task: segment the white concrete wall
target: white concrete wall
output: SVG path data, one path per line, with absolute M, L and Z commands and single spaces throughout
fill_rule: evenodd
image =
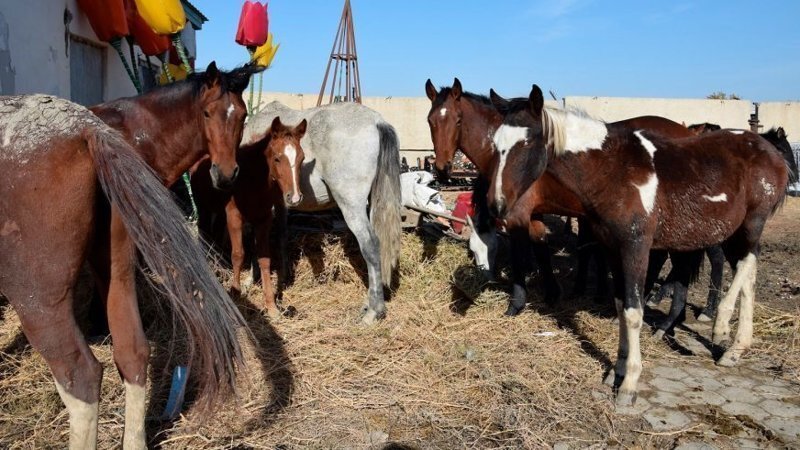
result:
M 781 126 L 786 131 L 790 142 L 800 142 L 800 103 L 796 102 L 768 102 L 759 104 L 759 114 L 760 124 L 764 126 L 762 130 L 766 131 L 771 127 L 776 127 Z
M 0 67 L 0 72 L 9 71 L 13 74 L 13 82 L 0 85 L 0 92 L 5 95 L 12 94 L 45 93 L 70 99 L 70 67 L 65 45 L 64 10 L 69 10 L 73 17 L 69 27 L 69 32 L 95 43 L 105 48 L 106 75 L 104 81 L 104 100 L 110 100 L 124 96 L 136 95 L 136 91 L 115 50 L 97 39 L 86 17 L 79 8 L 76 0 L 0 0 L 0 55 L 4 49 L 4 29 L 8 30 L 7 49 L 11 56 L 7 67 Z M 188 24 L 185 31 L 187 46 L 191 55 L 196 55 L 194 32 Z M 130 63 L 130 56 L 124 42 L 123 49 Z M 143 56 L 136 46 L 137 58 Z
M 575 107 L 583 110 L 593 117 L 610 122 L 646 115 L 657 115 L 688 125 L 707 122 L 714 123 L 727 128 L 738 128 L 749 129 L 748 121 L 753 107 L 751 101 L 741 100 L 672 99 L 646 98 L 583 97 L 565 97 L 564 102 L 566 107 Z
M 749 129 L 748 121 L 753 110 L 752 102 L 744 100 L 670 99 L 646 98 L 575 97 L 565 97 L 561 102 L 546 100 L 548 106 L 564 106 L 582 109 L 596 118 L 610 122 L 645 115 L 657 115 L 690 125 L 696 123 L 708 122 L 731 128 Z M 363 97 L 363 104 L 377 111 L 397 129 L 403 154 L 411 162 L 424 155 L 430 154 L 433 147 L 426 118 L 430 108 L 430 101 L 425 97 Z M 800 141 L 800 102 L 760 103 L 760 120 L 765 130 L 772 126 L 783 126 L 792 142 Z M 265 92 L 261 94 L 263 103 L 277 100 L 294 109 L 315 108 L 318 94 L 296 94 Z

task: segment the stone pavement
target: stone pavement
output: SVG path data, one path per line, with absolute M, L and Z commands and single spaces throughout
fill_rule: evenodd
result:
M 681 445 L 675 448 L 688 449 L 791 447 L 800 447 L 800 386 L 774 377 L 768 372 L 744 365 L 736 368 L 714 367 L 709 350 L 688 333 L 679 331 L 675 336 L 679 344 L 695 354 L 705 354 L 708 358 L 708 364 L 691 360 L 677 364 L 646 367 L 640 382 L 639 397 L 635 405 L 620 413 L 641 415 L 658 432 L 692 430 L 680 439 Z M 707 324 L 695 322 L 688 326 L 701 335 L 711 335 Z

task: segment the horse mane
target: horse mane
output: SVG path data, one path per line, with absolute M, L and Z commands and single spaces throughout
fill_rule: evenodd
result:
M 188 89 L 192 94 L 193 98 L 198 97 L 202 89 L 210 80 L 211 75 L 207 72 L 194 72 L 185 79 L 157 87 L 145 95 L 161 99 L 169 99 L 174 96 L 182 96 Z M 229 92 L 240 94 L 247 88 L 251 76 L 264 70 L 266 68 L 259 66 L 250 64 L 246 64 L 229 71 L 218 70 L 222 95 Z
M 581 119 L 604 123 L 606 123 L 593 117 L 584 110 L 577 108 L 569 108 L 565 109 L 545 106 L 543 109 L 542 120 L 542 131 L 545 138 L 547 147 L 552 148 L 555 156 L 563 155 L 566 151 L 566 122 L 570 116 L 576 117 Z
M 462 91 L 462 97 L 466 98 L 475 102 L 489 106 L 492 106 L 492 103 L 488 96 L 483 95 L 474 93 L 467 91 Z M 446 97 L 449 96 L 452 91 L 452 87 L 440 87 L 439 93 L 437 95 L 437 104 L 443 102 Z

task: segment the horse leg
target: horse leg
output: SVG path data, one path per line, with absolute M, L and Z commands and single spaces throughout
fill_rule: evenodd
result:
M 661 250 L 654 250 L 656 251 L 651 251 L 648 266 L 647 274 L 645 283 L 644 294 L 648 296 L 647 305 L 651 307 L 657 307 L 666 295 L 668 297 L 666 289 L 662 294 L 660 287 L 658 294 L 651 294 L 652 289 L 668 257 L 668 252 Z
M 529 270 L 530 240 L 528 229 L 507 225 L 507 230 L 510 237 L 510 252 L 512 275 L 512 293 L 509 305 L 505 313 L 506 316 L 514 316 L 518 314 L 525 308 L 527 300 L 527 295 L 525 277 Z
M 611 260 L 611 266 L 614 290 L 614 305 L 617 315 L 616 320 L 618 325 L 619 339 L 616 365 L 609 372 L 604 383 L 610 386 L 617 387 L 621 384 L 625 374 L 625 362 L 628 356 L 628 343 L 625 325 L 624 310 L 624 303 L 623 299 L 625 295 L 623 269 L 618 257 L 613 257 Z
M 625 292 L 624 309 L 618 305 L 618 316 L 621 311 L 620 324 L 620 329 L 627 338 L 624 342 L 620 335 L 620 349 L 619 354 L 623 356 L 627 353 L 624 366 L 624 377 L 618 391 L 616 402 L 617 407 L 624 407 L 633 405 L 636 399 L 638 382 L 642 369 L 640 342 L 640 334 L 643 321 L 642 289 L 645 281 L 649 256 L 649 247 L 640 243 L 629 248 L 623 247 L 621 254 L 624 275 Z M 623 349 L 623 344 L 627 344 L 627 349 Z M 617 368 L 621 365 L 618 360 Z
M 654 335 L 655 339 L 661 339 L 669 331 L 674 327 L 678 320 L 685 319 L 685 313 L 688 294 L 688 286 L 692 279 L 692 274 L 698 271 L 702 261 L 703 253 L 699 252 L 681 253 L 677 252 L 673 252 L 669 254 L 673 264 L 673 267 L 668 278 L 669 282 L 664 284 L 672 289 L 672 301 L 668 315 L 662 322 L 657 325 L 657 329 Z
M 724 254 L 720 245 L 716 245 L 706 249 L 711 268 L 708 297 L 706 306 L 697 318 L 698 321 L 705 322 L 709 322 L 716 316 L 721 290 L 724 265 Z
M 243 221 L 242 214 L 236 206 L 234 201 L 230 200 L 226 206 L 225 210 L 226 212 L 227 226 L 231 244 L 232 281 L 230 290 L 233 297 L 238 297 L 241 293 L 241 272 L 244 260 L 244 253 L 242 233 Z
M 30 275 L 23 272 L 21 263 L 17 271 L 11 266 L 4 266 L 6 279 L 13 284 L 1 287 L 19 316 L 24 333 L 30 343 L 42 356 L 50 368 L 59 394 L 68 412 L 70 426 L 69 445 L 71 449 L 96 449 L 99 402 L 103 368 L 92 353 L 76 323 L 73 307 L 73 291 L 82 262 L 86 240 L 82 243 L 67 240 L 54 247 L 63 251 L 46 255 L 59 264 L 43 264 L 32 285 L 18 280 L 31 280 Z M 31 240 L 38 242 L 52 241 L 52 236 L 45 237 L 43 232 Z M 3 257 L 8 257 L 10 261 L 22 261 L 25 256 L 5 253 Z M 75 235 L 64 237 L 70 240 Z M 77 218 L 75 226 L 82 218 Z
M 149 355 L 149 347 L 141 321 L 136 294 L 135 265 L 135 248 L 119 215 L 112 209 L 110 235 L 105 221 L 98 223 L 95 245 L 89 257 L 99 289 L 106 300 L 106 308 L 110 330 L 113 341 L 113 355 L 115 364 L 123 380 L 125 388 L 125 423 L 123 443 L 123 449 L 146 449 L 145 421 L 146 403 L 145 393 Z
M 757 271 L 757 255 L 753 253 L 749 253 L 739 265 L 742 266 L 736 273 L 745 271 L 742 289 L 742 299 L 739 311 L 739 321 L 736 335 L 733 343 L 717 362 L 718 366 L 731 367 L 736 365 L 745 351 L 752 345 L 752 339 L 753 327 L 752 323 L 755 294 L 755 286 Z
M 592 251 L 593 240 L 591 232 L 588 228 L 588 221 L 583 218 L 578 218 L 579 228 L 577 238 L 578 249 L 577 254 L 578 259 L 577 272 L 573 294 L 574 296 L 579 297 L 585 295 L 587 281 L 589 261 L 591 257 Z M 567 217 L 567 223 L 571 225 L 571 218 Z
M 360 250 L 366 262 L 368 271 L 368 294 L 367 301 L 362 309 L 363 314 L 361 319 L 364 324 L 371 324 L 385 317 L 386 313 L 386 308 L 384 300 L 379 241 L 370 222 L 363 204 L 359 207 L 348 202 L 336 199 L 348 227 L 355 236 L 359 244 Z
M 551 259 L 551 251 L 547 243 L 546 231 L 546 227 L 542 221 L 538 220 L 529 220 L 529 236 L 533 243 L 533 252 L 543 278 L 545 293 L 545 302 L 551 306 L 557 303 L 561 294 L 561 289 L 553 271 Z
M 269 239 L 270 225 L 270 219 L 254 224 L 256 254 L 257 260 L 261 271 L 262 287 L 264 295 L 265 306 L 268 314 L 271 318 L 276 319 L 281 316 L 281 312 L 276 304 L 275 299 L 270 271 L 270 243 Z

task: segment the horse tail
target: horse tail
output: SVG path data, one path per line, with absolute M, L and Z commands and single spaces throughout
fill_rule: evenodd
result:
M 194 370 L 199 390 L 195 404 L 200 420 L 205 419 L 229 395 L 236 392 L 236 370 L 243 362 L 242 350 L 237 336 L 237 328 L 246 326 L 246 322 L 208 267 L 205 254 L 198 241 L 194 238 L 169 192 L 149 166 L 139 157 L 118 132 L 107 130 L 87 130 L 84 135 L 102 188 L 115 211 L 119 213 L 133 241 L 153 275 L 146 277 L 153 287 L 164 294 L 171 306 L 173 322 L 184 328 L 187 334 L 186 343 L 189 353 L 188 366 Z
M 380 244 L 382 282 L 386 286 L 390 286 L 394 269 L 397 267 L 401 245 L 401 202 L 399 142 L 395 129 L 386 122 L 378 122 L 377 127 L 380 137 L 377 172 L 370 193 L 370 218 Z

